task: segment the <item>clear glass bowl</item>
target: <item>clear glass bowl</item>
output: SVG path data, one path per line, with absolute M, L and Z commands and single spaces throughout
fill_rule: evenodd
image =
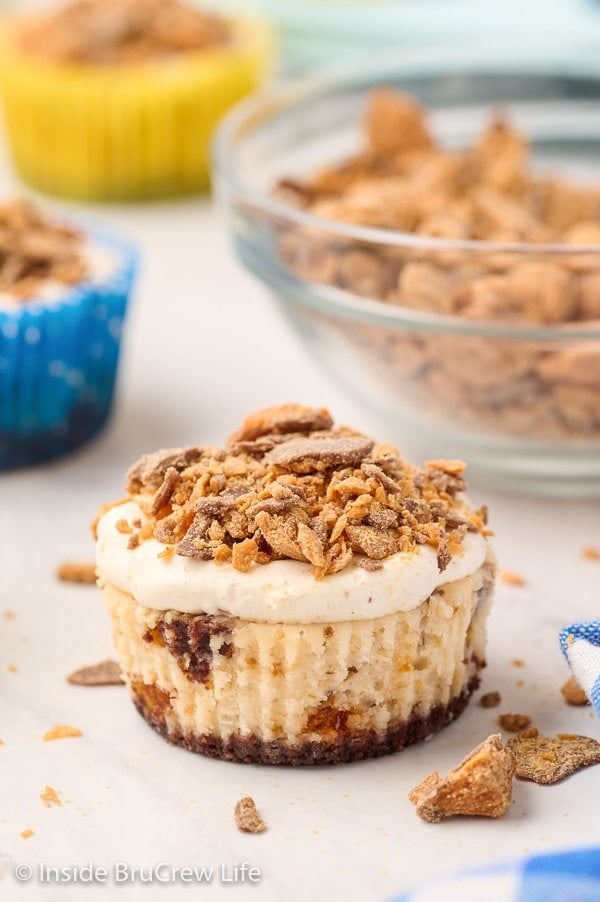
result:
M 319 218 L 272 195 L 279 178 L 306 176 L 321 167 L 356 153 L 360 145 L 360 123 L 367 93 L 378 84 L 394 85 L 417 96 L 431 111 L 436 134 L 446 146 L 468 146 L 489 120 L 491 107 L 501 103 L 532 143 L 534 166 L 600 188 L 600 72 L 592 54 L 568 54 L 549 63 L 547 49 L 503 59 L 481 48 L 466 61 L 459 51 L 446 58 L 383 62 L 369 70 L 285 86 L 241 104 L 225 121 L 216 139 L 216 185 L 241 262 L 268 286 L 282 310 L 320 362 L 354 395 L 387 419 L 387 434 L 416 454 L 465 458 L 473 481 L 537 493 L 568 496 L 600 495 L 600 319 L 539 326 L 467 319 L 383 302 L 379 288 L 391 280 L 403 280 L 405 292 L 423 291 L 423 279 L 432 268 L 452 281 L 507 274 L 523 264 L 541 264 L 541 275 L 556 271 L 600 308 L 600 246 L 512 244 L 432 238 Z

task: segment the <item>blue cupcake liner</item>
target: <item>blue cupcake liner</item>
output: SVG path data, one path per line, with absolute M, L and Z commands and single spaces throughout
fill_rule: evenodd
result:
M 124 319 L 137 267 L 137 253 L 133 245 L 101 227 L 80 220 L 67 223 L 83 230 L 91 246 L 105 248 L 114 253 L 115 263 L 113 272 L 100 283 L 80 283 L 56 300 L 28 300 L 14 309 L 0 311 L 0 471 L 52 459 L 76 448 L 96 434 L 107 420 L 112 404 Z

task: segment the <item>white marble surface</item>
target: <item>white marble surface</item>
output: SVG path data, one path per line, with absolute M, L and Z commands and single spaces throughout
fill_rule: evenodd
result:
M 92 689 L 69 686 L 64 679 L 71 670 L 111 655 L 109 630 L 97 589 L 56 583 L 52 572 L 60 559 L 92 558 L 88 524 L 99 503 L 119 496 L 125 468 L 140 452 L 160 446 L 222 439 L 250 408 L 291 399 L 329 405 L 339 418 L 384 435 L 384 429 L 329 383 L 286 328 L 258 285 L 239 269 L 209 206 L 197 201 L 142 207 L 99 210 L 106 220 L 130 233 L 144 250 L 143 268 L 128 326 L 117 411 L 109 430 L 99 441 L 65 461 L 0 477 L 0 739 L 0 854 L 6 872 L 0 886 L 1 899 L 61 902 L 71 899 L 184 900 L 202 892 L 209 899 L 249 897 L 265 900 L 383 900 L 434 873 L 495 859 L 600 839 L 597 808 L 600 768 L 591 768 L 552 788 L 518 782 L 511 812 L 501 821 L 458 820 L 433 827 L 417 820 L 406 792 L 431 769 L 446 770 L 494 727 L 495 712 L 472 705 L 459 721 L 434 740 L 390 758 L 335 768 L 284 770 L 211 761 L 168 746 L 137 716 L 122 687 Z M 600 542 L 599 504 L 548 502 L 487 493 L 500 563 L 525 575 L 526 588 L 500 586 L 490 626 L 489 661 L 483 688 L 501 690 L 503 711 L 528 712 L 543 731 L 579 731 L 598 737 L 600 728 L 589 709 L 567 709 L 558 692 L 568 673 L 556 643 L 560 625 L 599 613 L 600 564 L 582 560 L 581 546 Z M 209 886 L 151 885 L 41 886 L 37 878 L 19 886 L 10 874 L 16 863 L 62 865 L 91 862 L 111 869 L 115 862 L 215 867 L 245 860 L 263 870 L 259 886 L 221 884 L 217 875 Z M 270 827 L 262 836 L 242 836 L 233 825 L 233 804 L 243 793 L 254 796 Z M 80 727 L 83 737 L 44 744 L 41 735 L 56 722 Z M 47 783 L 60 791 L 64 806 L 46 809 L 38 797 Z M 19 838 L 26 827 L 36 831 L 30 839 Z M 515 657 L 525 660 L 522 669 L 510 664 Z

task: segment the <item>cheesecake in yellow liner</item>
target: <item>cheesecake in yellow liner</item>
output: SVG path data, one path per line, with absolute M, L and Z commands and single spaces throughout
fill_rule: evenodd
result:
M 104 508 L 96 523 L 98 579 L 112 620 L 116 651 L 134 701 L 142 716 L 169 741 L 220 759 L 277 764 L 313 764 L 346 762 L 398 751 L 446 726 L 464 709 L 485 665 L 485 628 L 496 566 L 487 541 L 486 512 L 473 510 L 464 496 L 463 463 L 437 459 L 418 469 L 406 463 L 392 446 L 382 445 L 349 428 L 335 426 L 327 410 L 285 404 L 252 414 L 222 449 L 208 446 L 164 450 L 144 456 L 128 471 L 127 498 Z
M 9 141 L 17 168 L 26 182 L 48 193 L 83 199 L 111 200 L 140 199 L 197 192 L 208 185 L 210 141 L 216 123 L 232 104 L 261 84 L 268 71 L 271 52 L 269 31 L 260 22 L 225 18 L 188 6 L 181 0 L 72 0 L 50 13 L 30 13 L 6 18 L 0 29 L 0 81 Z

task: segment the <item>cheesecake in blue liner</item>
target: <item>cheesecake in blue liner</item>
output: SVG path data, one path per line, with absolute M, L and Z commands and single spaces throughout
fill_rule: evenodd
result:
M 97 434 L 107 420 L 112 406 L 123 324 L 136 269 L 136 253 L 132 245 L 99 226 L 62 220 L 55 214 L 47 216 L 25 201 L 12 201 L 0 205 L 0 471 L 55 458 L 75 448 Z

